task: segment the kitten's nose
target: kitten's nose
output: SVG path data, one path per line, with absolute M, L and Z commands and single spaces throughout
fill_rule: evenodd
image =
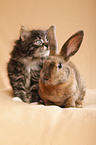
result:
M 48 43 L 46 42 L 45 41 L 44 45 L 48 50 Z

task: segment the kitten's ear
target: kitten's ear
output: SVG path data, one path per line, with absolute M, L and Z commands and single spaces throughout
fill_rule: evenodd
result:
M 21 26 L 20 37 L 22 41 L 24 41 L 30 36 L 30 32 L 25 26 Z
M 75 54 L 78 50 L 82 42 L 84 34 L 85 33 L 81 30 L 82 31 L 79 31 L 70 37 L 65 43 L 62 47 L 60 53 L 59 54 L 63 57 L 64 57 L 65 60 L 69 60 L 69 58 Z
M 48 29 L 48 33 L 47 36 L 48 34 L 48 38 L 50 49 L 50 55 L 55 55 L 57 51 L 57 46 L 56 33 L 56 27 L 54 25 L 50 26 L 50 28 Z

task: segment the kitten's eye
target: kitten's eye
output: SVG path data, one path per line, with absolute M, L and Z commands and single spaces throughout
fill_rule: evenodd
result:
M 58 65 L 58 68 L 62 68 L 62 64 L 61 61 Z
M 42 41 L 38 40 L 34 43 L 37 45 L 42 45 Z

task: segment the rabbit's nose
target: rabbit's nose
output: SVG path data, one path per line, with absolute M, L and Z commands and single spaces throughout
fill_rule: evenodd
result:
M 44 80 L 48 80 L 49 78 L 48 74 L 44 75 L 43 78 Z

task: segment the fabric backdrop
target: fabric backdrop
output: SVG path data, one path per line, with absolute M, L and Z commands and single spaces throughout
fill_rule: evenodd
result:
M 87 88 L 96 88 L 96 0 L 55 0 L 39 0 L 7 0 L 0 0 L 0 88 L 2 88 L 9 87 L 8 78 L 7 80 L 6 66 L 8 61 L 10 57 L 9 53 L 10 53 L 14 44 L 13 41 L 19 38 L 19 33 L 21 25 L 27 26 L 30 29 L 37 29 L 39 28 L 44 29 L 48 29 L 52 24 L 56 25 L 56 29 L 58 45 L 59 50 L 63 44 L 72 34 L 81 29 L 83 29 L 85 34 L 84 39 L 79 51 L 78 52 L 72 59 L 72 61 L 76 64 L 84 78 L 86 82 L 87 86 Z

